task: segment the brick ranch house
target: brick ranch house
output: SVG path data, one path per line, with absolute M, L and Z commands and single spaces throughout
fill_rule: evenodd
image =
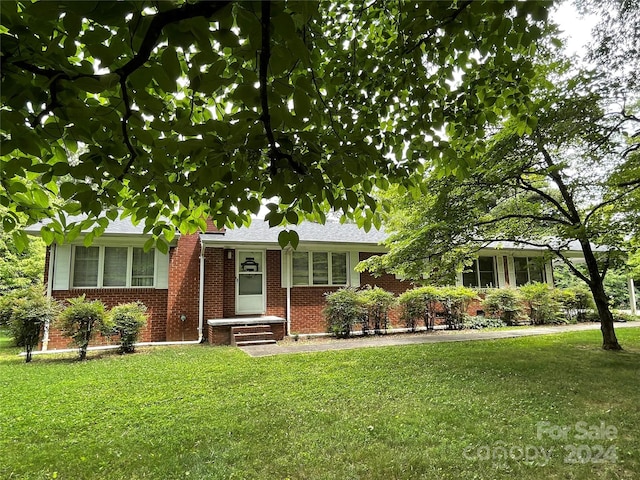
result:
M 219 231 L 212 224 L 206 233 L 176 236 L 166 255 L 155 249 L 145 253 L 142 247 L 149 236 L 128 220 L 117 220 L 89 247 L 84 246 L 81 238 L 73 243 L 47 247 L 45 271 L 47 294 L 60 301 L 85 294 L 88 299 L 100 299 L 108 307 L 127 302 L 140 301 L 147 305 L 149 321 L 140 339 L 144 342 L 200 342 L 206 340 L 212 344 L 231 344 L 244 335 L 246 341 L 256 337 L 255 325 L 276 341 L 286 335 L 321 333 L 327 330 L 322 313 L 325 303 L 325 293 L 346 286 L 379 286 L 398 295 L 414 285 L 387 273 L 379 277 L 355 271 L 354 267 L 362 260 L 385 251 L 380 244 L 386 235 L 379 231 L 364 232 L 355 225 L 328 221 L 325 225 L 306 223 L 293 227 L 298 232 L 300 241 L 297 249 L 281 249 L 277 241 L 280 228 L 269 228 L 266 222 L 257 219 L 248 227 Z M 552 267 L 539 250 L 510 248 L 482 250 L 470 271 L 458 275 L 457 284 L 480 288 L 503 287 L 538 281 L 553 284 Z M 66 348 L 68 341 L 54 328 L 46 330 L 42 349 Z M 470 305 L 469 314 L 476 314 L 480 305 Z M 398 324 L 395 314 L 391 322 Z M 35 228 L 28 232 L 38 235 Z

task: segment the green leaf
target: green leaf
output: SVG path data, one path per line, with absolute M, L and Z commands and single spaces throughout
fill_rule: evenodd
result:
M 294 210 L 290 210 L 286 213 L 285 217 L 288 223 L 293 224 L 297 224 L 299 219 L 297 214 Z
M 161 238 L 157 238 L 155 245 L 158 250 L 163 254 L 167 254 L 169 250 L 169 246 L 167 242 Z
M 49 198 L 45 192 L 43 190 L 39 189 L 35 189 L 33 192 L 34 201 L 35 201 L 38 207 L 43 208 L 43 209 L 48 207 L 49 205 Z
M 14 243 L 16 247 L 19 252 L 23 252 L 27 247 L 29 243 L 29 240 L 26 233 L 22 230 L 13 230 L 12 233 L 12 238 Z
M 289 242 L 294 249 L 298 249 L 297 248 L 299 244 L 299 236 L 297 232 L 293 230 L 289 231 Z
M 43 228 L 40 233 L 43 240 L 47 245 L 51 245 L 53 243 L 54 239 L 54 232 L 53 232 L 47 228 Z
M 303 117 L 310 117 L 311 103 L 309 95 L 299 89 L 297 89 L 294 94 L 294 108 L 297 116 Z
M 278 242 L 281 248 L 283 249 L 289 244 L 290 240 L 290 233 L 288 230 L 284 230 L 278 233 Z
M 164 50 L 161 56 L 161 63 L 165 71 L 170 79 L 174 81 L 178 79 L 182 74 L 180 62 L 175 49 L 168 46 Z
M 153 238 L 149 238 L 144 244 L 143 246 L 143 250 L 146 252 L 150 251 L 153 247 L 155 242 Z

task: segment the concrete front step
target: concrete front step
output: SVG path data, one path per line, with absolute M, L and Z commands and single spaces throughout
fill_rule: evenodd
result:
M 249 333 L 266 332 L 271 333 L 271 325 L 250 325 L 248 326 L 234 326 L 230 329 L 232 334 L 241 333 Z
M 273 336 L 273 332 L 257 332 L 255 333 L 235 333 L 233 336 L 236 343 L 240 341 L 266 340 L 271 340 Z
M 274 336 L 270 325 L 252 325 L 250 326 L 235 326 L 231 328 L 231 339 L 232 345 L 239 346 L 262 345 L 266 345 L 275 344 Z
M 249 340 L 237 341 L 235 342 L 238 347 L 248 346 L 269 345 L 278 343 L 275 340 L 271 339 L 269 340 Z

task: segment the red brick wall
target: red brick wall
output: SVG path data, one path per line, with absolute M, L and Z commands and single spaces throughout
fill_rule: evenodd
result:
M 373 276 L 368 272 L 362 272 L 360 275 L 360 280 L 361 286 L 370 285 L 373 287 L 377 286 L 395 294 L 396 296 L 413 287 L 413 283 L 399 280 L 392 274 L 383 274 L 378 277 Z M 360 252 L 358 260 L 363 261 L 375 255 L 376 253 Z
M 266 255 L 267 259 L 267 277 L 266 281 L 267 299 L 267 309 L 266 314 L 286 318 L 286 289 L 282 288 L 281 275 L 281 251 L 277 250 L 269 250 Z
M 204 319 L 205 325 L 207 319 L 224 318 L 223 306 L 224 290 L 223 292 L 224 284 L 225 252 L 222 248 L 207 248 L 205 251 L 205 269 L 204 292 Z
M 396 297 L 415 286 L 412 283 L 407 281 L 401 281 L 391 274 L 383 274 L 378 277 L 373 276 L 368 272 L 362 272 L 360 275 L 361 286 L 370 285 L 373 287 L 380 287 L 394 294 Z M 400 321 L 400 312 L 399 308 L 395 308 L 390 313 L 390 322 L 392 327 L 402 327 L 406 326 Z M 359 258 L 360 262 L 378 254 L 365 252 L 360 252 Z
M 327 331 L 326 323 L 322 314 L 322 311 L 326 304 L 325 293 L 336 291 L 339 287 L 311 287 L 302 286 L 291 288 L 291 334 L 300 333 L 300 334 L 309 333 L 321 333 Z
M 167 310 L 167 299 L 168 291 L 164 289 L 140 288 L 130 289 L 113 288 L 109 289 L 77 289 L 57 291 L 52 291 L 52 297 L 58 300 L 64 300 L 77 297 L 84 294 L 88 300 L 101 300 L 107 308 L 111 308 L 119 304 L 139 301 L 145 304 L 147 311 L 148 322 L 141 334 L 140 341 L 163 341 L 165 337 Z M 59 330 L 52 327 L 49 332 L 49 340 L 48 349 L 60 349 L 69 347 L 69 339 L 62 336 Z M 107 344 L 108 340 L 98 335 L 91 345 Z
M 236 284 L 235 277 L 236 279 L 235 264 L 235 250 L 231 249 L 226 249 L 224 252 L 224 266 L 223 279 L 224 283 L 223 286 L 223 318 L 230 318 L 235 317 L 235 298 Z
M 199 267 L 200 243 L 198 234 L 180 236 L 177 246 L 170 251 L 169 275 L 169 287 L 166 324 L 166 341 L 196 340 L 198 336 L 197 332 L 199 316 L 198 308 L 199 288 Z M 186 321 L 180 321 L 182 315 L 186 315 Z

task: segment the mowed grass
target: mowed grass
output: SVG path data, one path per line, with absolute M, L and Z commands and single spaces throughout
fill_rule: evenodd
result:
M 602 352 L 598 331 L 494 341 L 430 344 L 251 359 L 236 348 L 200 346 L 153 348 L 128 356 L 90 353 L 87 362 L 77 362 L 70 356 L 39 356 L 27 365 L 5 341 L 0 350 L 0 478 L 23 479 L 230 479 L 445 479 L 627 479 L 640 478 L 640 327 L 618 331 L 625 352 Z M 554 434 L 553 426 L 568 428 L 565 438 Z M 582 439 L 583 429 L 591 434 Z

